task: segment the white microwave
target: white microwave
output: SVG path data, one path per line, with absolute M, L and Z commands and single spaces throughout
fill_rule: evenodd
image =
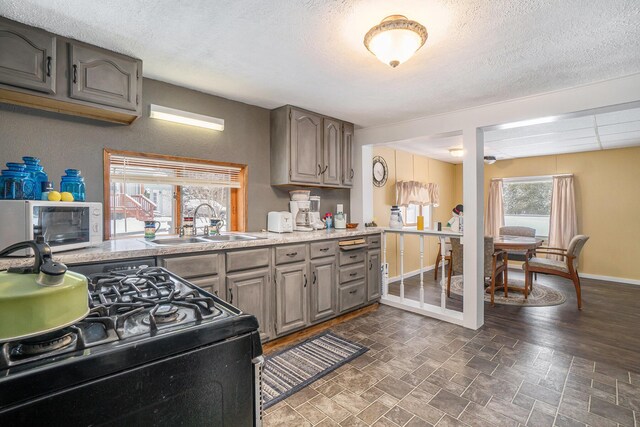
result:
M 102 203 L 76 202 L 57 202 L 26 200 L 0 200 L 0 249 L 21 241 L 34 240 L 40 236 L 44 237 L 45 242 L 49 244 L 53 252 L 57 252 L 87 247 L 99 244 L 103 241 L 103 214 Z M 30 255 L 26 250 L 13 253 L 17 255 Z

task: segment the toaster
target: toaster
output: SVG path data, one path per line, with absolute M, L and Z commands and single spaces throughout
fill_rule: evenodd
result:
M 293 232 L 293 218 L 292 213 L 285 211 L 275 212 L 277 211 L 273 211 L 268 213 L 268 231 L 271 232 L 282 233 L 289 232 Z

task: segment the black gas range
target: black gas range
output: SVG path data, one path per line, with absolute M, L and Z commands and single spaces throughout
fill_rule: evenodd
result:
M 83 320 L 67 328 L 25 340 L 0 344 L 0 425 L 129 426 L 248 426 L 261 425 L 260 375 L 263 361 L 257 320 L 209 293 L 159 267 L 119 270 L 117 262 L 108 268 L 96 264 L 76 269 L 89 277 L 89 296 L 90 314 Z

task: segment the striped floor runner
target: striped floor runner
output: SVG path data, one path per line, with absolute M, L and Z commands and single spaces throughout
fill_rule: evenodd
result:
M 267 357 L 263 371 L 263 399 L 265 409 L 291 395 L 344 364 L 365 353 L 369 349 L 328 332 L 326 332 Z

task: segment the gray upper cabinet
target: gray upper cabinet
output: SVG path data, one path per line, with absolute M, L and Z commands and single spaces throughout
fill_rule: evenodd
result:
M 270 319 L 269 288 L 269 268 L 263 268 L 256 270 L 227 274 L 226 278 L 227 286 L 227 301 L 232 305 L 244 312 L 255 316 L 259 323 L 259 330 L 262 341 L 268 339 L 270 335 L 269 324 Z
M 321 182 L 322 163 L 321 159 L 322 155 L 321 147 L 322 129 L 322 120 L 320 116 L 304 112 L 293 108 L 291 111 L 291 171 L 290 173 L 291 181 L 303 183 L 320 184 Z
M 367 289 L 367 300 L 370 301 L 380 298 L 381 294 L 381 253 L 379 248 L 375 250 L 369 250 L 367 253 L 367 261 L 366 265 L 367 271 L 366 275 Z
M 56 37 L 44 31 L 14 23 L 10 21 L 0 20 L 0 83 L 8 85 L 32 90 L 49 94 L 54 94 L 56 89 Z
M 353 159 L 354 128 L 353 124 L 345 123 L 343 126 L 342 155 L 342 184 L 346 186 L 352 186 L 355 173 Z
M 141 61 L 130 58 L 102 49 L 73 42 L 69 42 L 70 97 L 76 99 L 109 106 L 135 111 L 139 103 L 138 82 L 140 75 Z
M 345 159 L 345 153 L 351 157 L 351 148 L 345 152 L 343 141 L 344 136 L 343 127 L 350 129 L 349 140 L 352 144 L 353 125 L 331 118 L 290 106 L 285 106 L 271 111 L 271 185 L 294 185 L 337 188 L 351 187 L 351 181 L 344 181 L 344 168 L 353 166 L 351 159 Z
M 306 264 L 295 264 L 295 265 L 276 267 L 275 272 L 276 306 L 276 333 L 279 335 L 304 327 L 307 323 L 307 295 L 308 277 Z
M 322 182 L 327 185 L 341 185 L 342 163 L 342 123 L 333 119 L 323 118 L 323 159 Z
M 311 278 L 310 289 L 310 322 L 314 322 L 333 317 L 336 315 L 336 292 L 337 288 L 336 277 L 336 258 L 334 256 L 310 261 Z

